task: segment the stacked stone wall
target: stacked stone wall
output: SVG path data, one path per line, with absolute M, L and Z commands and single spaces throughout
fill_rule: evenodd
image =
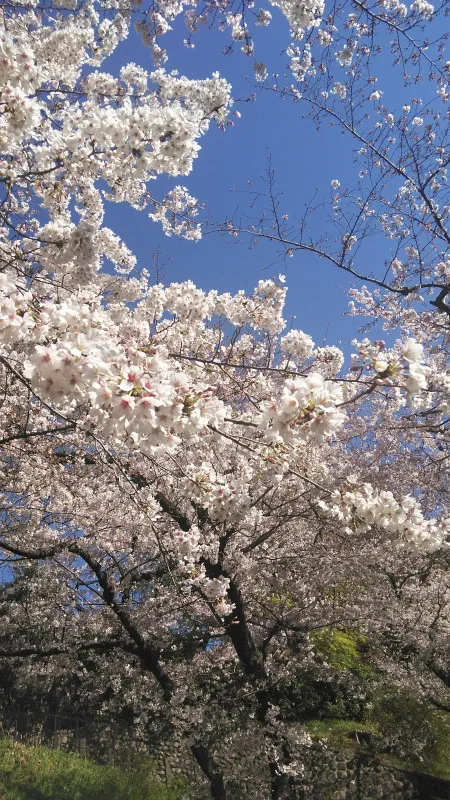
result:
M 313 742 L 309 747 L 299 743 L 298 726 L 293 725 L 290 732 L 291 752 L 296 765 L 297 776 L 290 800 L 450 800 L 450 782 L 427 774 L 396 766 L 357 747 L 332 747 L 325 741 Z M 165 784 L 178 777 L 186 778 L 192 787 L 188 800 L 210 800 L 208 785 L 183 737 L 176 732 L 166 739 L 159 739 L 152 745 L 134 740 L 129 730 L 101 729 L 77 719 L 71 727 L 61 718 L 54 718 L 52 725 L 43 725 L 20 734 L 20 726 L 4 728 L 5 733 L 36 743 L 40 741 L 57 748 L 75 751 L 101 761 L 121 761 L 121 754 L 130 754 L 130 749 L 146 753 L 152 759 L 157 777 Z M 226 776 L 229 800 L 270 800 L 270 783 L 268 769 L 263 756 L 263 744 L 256 728 L 230 737 L 214 748 L 214 756 Z
M 324 742 L 316 742 L 309 747 L 301 746 L 293 755 L 299 767 L 299 774 L 291 800 L 450 800 L 450 782 L 419 772 L 395 766 L 359 750 L 346 750 L 329 746 Z M 218 748 L 215 757 L 228 778 L 227 787 L 231 800 L 270 800 L 269 778 L 268 771 L 261 756 L 262 746 L 255 731 L 255 736 L 236 737 L 235 741 L 229 743 L 229 749 Z M 197 787 L 196 799 L 209 798 L 207 787 L 189 751 L 179 738 L 175 744 L 170 740 L 165 743 L 158 756 L 161 778 L 167 773 L 167 764 L 171 775 L 182 775 L 191 780 L 194 776 Z

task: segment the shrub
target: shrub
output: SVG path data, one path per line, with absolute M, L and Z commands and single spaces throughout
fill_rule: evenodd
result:
M 448 757 L 450 750 L 450 724 L 445 714 L 437 711 L 426 701 L 415 698 L 407 692 L 397 691 L 384 694 L 374 705 L 370 716 L 376 723 L 383 741 L 383 746 L 394 755 L 425 771 L 446 778 L 450 778 L 450 768 Z

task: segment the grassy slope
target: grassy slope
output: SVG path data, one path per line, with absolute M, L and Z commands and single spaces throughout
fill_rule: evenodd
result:
M 0 800 L 181 800 L 183 787 L 179 784 L 167 789 L 159 784 L 151 774 L 151 765 L 142 761 L 139 766 L 132 770 L 124 770 L 111 765 L 103 766 L 75 755 L 41 746 L 28 746 L 5 738 L 0 740 Z

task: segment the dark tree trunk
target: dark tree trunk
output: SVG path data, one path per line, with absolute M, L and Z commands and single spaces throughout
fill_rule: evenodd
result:
M 204 745 L 198 743 L 191 746 L 191 750 L 197 762 L 210 783 L 211 796 L 212 800 L 227 800 L 227 792 L 223 772 L 217 764 L 211 754 L 208 748 Z
M 296 791 L 295 780 L 293 775 L 280 771 L 280 768 L 287 767 L 292 763 L 292 757 L 288 741 L 285 736 L 279 730 L 275 729 L 270 725 L 266 725 L 264 733 L 266 744 L 271 781 L 271 800 L 297 800 L 298 795 Z
M 292 777 L 288 775 L 273 772 L 271 778 L 271 800 L 296 800 L 295 788 Z

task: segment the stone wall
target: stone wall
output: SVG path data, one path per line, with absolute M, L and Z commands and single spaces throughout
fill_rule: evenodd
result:
M 450 800 L 450 782 L 422 773 L 395 766 L 357 749 L 347 750 L 330 747 L 324 742 L 317 742 L 308 747 L 301 747 L 293 754 L 299 766 L 299 775 L 291 800 Z M 269 777 L 259 753 L 261 749 L 256 736 L 252 739 L 248 735 L 240 741 L 237 736 L 229 753 L 218 750 L 215 757 L 229 777 L 228 788 L 231 800 L 270 800 Z M 190 753 L 181 740 L 165 743 L 160 752 L 160 772 L 162 779 L 167 774 L 184 776 L 189 779 L 195 779 L 198 799 L 209 798 L 206 785 Z
M 309 746 L 296 743 L 303 741 L 298 736 L 298 726 L 292 725 L 289 738 L 292 756 L 297 764 L 298 777 L 290 800 L 450 800 L 450 782 L 422 773 L 395 766 L 370 754 L 359 747 L 336 748 L 323 741 L 318 741 Z M 14 726 L 4 727 L 5 733 L 34 742 L 44 742 L 53 747 L 75 751 L 102 761 L 120 761 L 121 753 L 129 753 L 130 748 L 147 753 L 154 762 L 157 777 L 165 784 L 178 777 L 185 777 L 193 787 L 192 800 L 210 800 L 209 787 L 182 736 L 176 732 L 164 740 L 155 735 L 154 745 L 134 740 L 129 731 L 97 727 L 85 721 L 55 718 L 37 728 L 16 720 Z M 226 777 L 230 800 L 270 800 L 270 792 L 268 768 L 262 756 L 263 747 L 257 731 L 248 730 L 244 734 L 237 732 L 215 749 L 214 754 Z
M 383 763 L 378 759 L 359 753 L 347 754 L 341 750 L 325 749 L 320 745 L 313 745 L 303 756 L 304 771 L 302 787 L 305 800 L 422 800 L 422 795 L 411 780 L 408 772 Z M 432 800 L 429 796 L 425 800 Z

